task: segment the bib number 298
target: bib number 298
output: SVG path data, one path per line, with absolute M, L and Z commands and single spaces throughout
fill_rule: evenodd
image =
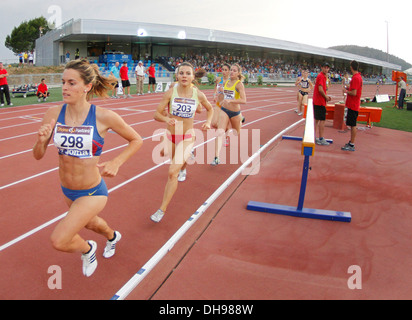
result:
M 73 148 L 75 145 L 78 149 L 82 149 L 84 145 L 83 144 L 83 137 L 78 137 L 70 136 L 68 137 L 63 135 L 62 137 L 64 141 L 63 142 L 61 145 L 62 147 L 67 148 Z

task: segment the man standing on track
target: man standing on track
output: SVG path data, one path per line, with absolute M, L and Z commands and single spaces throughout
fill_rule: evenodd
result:
M 150 67 L 148 68 L 146 72 L 149 76 L 148 93 L 151 93 L 150 88 L 152 85 L 152 92 L 155 93 L 155 87 L 156 83 L 155 76 L 155 70 L 154 63 L 151 63 Z
M 345 151 L 355 151 L 355 144 L 354 146 L 357 130 L 356 126 L 357 122 L 358 112 L 360 108 L 360 101 L 362 92 L 363 82 L 361 75 L 359 72 L 359 64 L 357 61 L 353 60 L 350 65 L 351 72 L 353 76 L 349 86 L 345 91 L 347 95 L 346 103 L 346 107 L 348 108 L 346 124 L 347 126 L 351 127 L 351 138 L 349 142 L 344 146 L 341 149 Z
M 119 62 L 115 62 L 115 64 L 110 70 L 110 75 L 114 76 L 117 80 L 117 81 L 112 92 L 113 92 L 112 97 L 113 98 L 119 98 L 117 92 L 119 86 L 120 80 L 120 73 Z
M 144 67 L 142 61 L 139 61 L 138 64 L 135 69 L 136 78 L 137 90 L 137 95 L 143 95 L 143 85 L 145 74 Z
M 326 106 L 327 102 L 331 100 L 331 96 L 327 96 L 327 87 L 326 83 L 327 79 L 327 75 L 330 69 L 329 63 L 324 62 L 322 66 L 321 71 L 317 77 L 316 80 L 313 97 L 314 110 L 315 126 L 315 133 L 318 127 L 319 137 L 320 138 L 316 138 L 316 144 L 321 145 L 330 145 L 323 136 L 324 134 L 324 128 L 326 117 Z
M 124 98 L 132 98 L 132 96 L 130 94 L 130 83 L 128 75 L 128 70 L 127 63 L 128 62 L 124 61 L 121 68 L 120 69 L 119 73 L 122 83 Z
M 9 88 L 7 80 L 7 76 L 9 75 L 6 69 L 4 69 L 3 64 L 4 63 L 0 62 L 0 98 L 1 106 L 4 106 L 4 101 L 3 94 L 5 95 L 7 103 L 10 106 L 14 105 L 12 104 L 10 99 Z

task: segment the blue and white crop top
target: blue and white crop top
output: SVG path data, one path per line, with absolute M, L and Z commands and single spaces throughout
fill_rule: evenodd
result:
M 57 123 L 54 130 L 54 144 L 58 149 L 59 154 L 80 158 L 90 158 L 94 156 L 99 156 L 101 155 L 104 143 L 104 138 L 102 138 L 98 132 L 96 124 L 96 106 L 91 104 L 87 117 L 81 126 L 69 126 L 65 125 L 66 104 L 64 104 L 57 119 Z

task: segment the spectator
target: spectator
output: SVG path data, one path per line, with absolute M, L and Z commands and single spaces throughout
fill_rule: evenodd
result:
M 37 89 L 37 93 L 36 94 L 38 98 L 38 102 L 42 102 L 41 101 L 42 98 L 44 103 L 45 102 L 47 98 L 50 94 L 50 93 L 48 90 L 48 88 L 45 82 L 45 79 L 43 78 Z
M 22 52 L 18 54 L 19 60 L 19 66 L 22 66 L 23 64 L 23 53 Z
M 146 74 L 150 75 L 149 76 L 148 93 L 151 93 L 150 88 L 152 85 L 152 90 L 154 94 L 155 90 L 155 86 L 156 84 L 155 75 L 155 70 L 154 63 L 151 63 L 150 67 L 147 69 Z
M 402 77 L 399 77 L 399 80 L 398 85 L 400 89 L 398 104 L 398 107 L 399 109 L 403 109 L 404 101 L 406 94 L 406 84 Z
M 119 73 L 120 73 L 120 78 L 122 82 L 122 83 L 124 98 L 129 98 L 133 97 L 130 95 L 130 83 L 128 75 L 128 70 L 127 63 L 128 62 L 124 61 Z M 126 94 L 127 91 L 127 96 Z
M 116 62 L 114 66 L 110 69 L 110 74 L 116 78 L 117 80 L 116 84 L 115 84 L 113 89 L 112 98 L 118 98 L 117 91 L 119 87 L 119 62 Z
M 75 60 L 76 60 L 80 58 L 80 51 L 78 47 L 75 52 Z
M 71 52 L 67 51 L 65 57 L 65 61 L 66 63 L 70 62 L 70 53 Z
M 3 94 L 5 95 L 7 103 L 7 105 L 11 106 L 13 105 L 11 102 L 10 97 L 8 84 L 7 80 L 7 76 L 9 75 L 6 69 L 4 69 L 3 64 L 4 63 L 0 62 L 0 100 L 1 106 L 4 106 L 4 99 Z
M 135 69 L 136 78 L 137 90 L 137 94 L 139 95 L 143 95 L 143 85 L 145 74 L 145 69 L 141 60 L 140 62 L 139 60 L 138 64 Z
M 34 56 L 33 52 L 30 52 L 28 55 L 28 61 L 29 65 L 33 65 L 34 61 Z

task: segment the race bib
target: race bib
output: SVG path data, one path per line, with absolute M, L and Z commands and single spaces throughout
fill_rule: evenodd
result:
M 93 157 L 93 138 L 94 126 L 86 126 L 74 127 L 58 124 L 57 124 L 55 128 L 54 139 L 54 145 L 58 148 L 59 154 L 71 156 L 81 158 L 89 158 Z
M 173 100 L 171 107 L 171 114 L 182 118 L 193 118 L 196 111 L 197 106 L 196 105 L 196 100 L 187 98 L 182 98 L 178 97 Z
M 224 98 L 227 100 L 234 100 L 235 98 L 235 91 L 231 90 L 229 90 L 225 89 L 224 92 Z

